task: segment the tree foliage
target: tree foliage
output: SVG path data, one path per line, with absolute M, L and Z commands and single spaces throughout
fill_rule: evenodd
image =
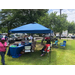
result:
M 41 17 L 38 19 L 38 23 L 39 23 L 53 30 L 55 34 L 57 32 L 63 33 L 62 32 L 62 31 L 67 29 L 67 19 L 66 21 L 67 15 L 66 14 L 62 14 L 60 18 L 60 15 L 57 15 L 57 12 L 52 13 L 54 12 L 50 13 L 52 14 L 45 14 L 45 16 Z
M 72 22 L 68 22 L 68 29 L 69 33 L 74 33 L 75 35 L 75 22 L 73 20 Z
M 9 30 L 16 27 L 30 23 L 35 22 L 37 22 L 37 20 L 40 16 L 44 16 L 44 14 L 49 10 L 45 9 L 4 9 L 0 12 L 1 18 L 1 22 L 0 27 L 7 27 L 8 31 Z
M 48 28 L 49 28 L 54 31 L 54 33 L 60 32 L 61 35 L 62 31 L 68 29 L 69 33 L 75 33 L 75 22 L 74 21 L 70 22 L 68 22 L 66 18 L 67 18 L 67 15 L 65 14 L 61 14 L 61 16 L 56 14 L 58 13 L 56 12 L 53 13 L 53 12 L 50 14 L 47 13 L 48 9 L 2 9 L 4 10 L 0 11 L 0 21 L 1 19 L 0 26 L 0 30 L 3 32 L 7 32 L 9 30 L 13 28 L 18 27 L 22 25 L 24 25 L 30 23 L 36 22 L 43 25 Z

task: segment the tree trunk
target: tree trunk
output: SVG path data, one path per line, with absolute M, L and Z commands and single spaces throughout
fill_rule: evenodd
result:
M 56 36 L 56 33 L 53 34 Z
M 59 39 L 61 39 L 61 33 L 60 31 Z
M 9 31 L 9 26 L 8 28 L 8 38 L 10 34 Z
M 10 29 L 10 24 L 8 27 L 8 38 L 10 35 L 9 31 Z
M 55 37 L 56 39 L 56 33 L 54 33 Z

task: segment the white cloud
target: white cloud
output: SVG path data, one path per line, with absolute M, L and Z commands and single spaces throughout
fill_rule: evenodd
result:
M 61 11 L 62 15 L 63 13 L 66 14 L 67 14 L 67 20 L 71 22 L 74 21 L 75 21 L 75 9 L 64 9 Z M 55 12 L 56 10 L 58 16 L 59 15 L 60 15 L 60 10 L 58 9 L 53 9 L 52 13 L 53 12 Z M 50 11 L 49 13 L 51 13 Z

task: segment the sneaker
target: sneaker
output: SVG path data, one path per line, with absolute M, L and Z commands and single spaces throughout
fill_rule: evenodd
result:
M 5 65 L 4 63 L 3 65 Z
M 1 63 L 4 65 L 5 65 L 5 63 Z

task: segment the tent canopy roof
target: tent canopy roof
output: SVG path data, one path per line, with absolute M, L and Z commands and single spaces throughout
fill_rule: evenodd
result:
M 15 28 L 11 30 L 8 31 L 11 33 L 52 33 L 53 31 L 48 28 L 45 27 L 40 24 L 36 23 L 32 23 L 28 24 Z

